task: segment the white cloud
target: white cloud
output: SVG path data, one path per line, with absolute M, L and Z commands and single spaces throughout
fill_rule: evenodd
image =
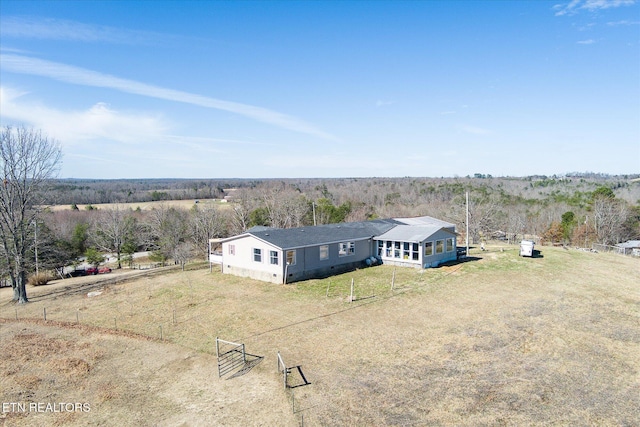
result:
M 395 101 L 387 101 L 377 100 L 376 103 L 376 107 L 380 107 L 388 105 L 392 105 L 395 104 Z
M 581 10 L 595 11 L 604 9 L 615 8 L 625 6 L 630 6 L 635 4 L 637 0 L 573 0 L 568 3 L 557 4 L 552 7 L 556 11 L 555 16 L 572 15 L 577 13 Z
M 620 20 L 622 21 L 608 22 L 607 25 L 610 26 L 625 26 L 640 25 L 640 21 L 634 21 L 624 20 Z
M 578 44 L 582 44 L 587 45 L 596 43 L 596 41 L 592 39 L 588 39 L 586 40 L 582 40 L 577 42 Z
M 493 132 L 487 129 L 474 126 L 465 125 L 461 127 L 461 131 L 468 133 L 476 135 L 487 135 L 492 133 Z
M 171 37 L 157 33 L 141 31 L 129 30 L 106 26 L 89 25 L 69 20 L 64 20 L 34 17 L 11 16 L 0 19 L 0 35 L 4 38 L 20 38 L 77 41 L 82 42 L 104 42 L 120 44 L 154 44 Z
M 28 93 L 5 87 L 0 87 L 0 109 L 3 121 L 8 119 L 43 129 L 51 136 L 61 141 L 64 146 L 71 147 L 85 144 L 92 141 L 103 140 L 132 144 L 142 143 L 155 140 L 163 135 L 169 127 L 161 117 L 157 115 L 134 113 L 125 113 L 114 110 L 104 103 L 98 103 L 85 110 L 77 111 L 62 111 L 53 109 L 36 102 L 28 102 L 21 99 Z
M 143 83 L 64 64 L 18 55 L 0 54 L 0 64 L 3 69 L 10 72 L 41 76 L 68 83 L 86 86 L 109 88 L 127 93 L 195 105 L 207 108 L 223 110 L 234 113 L 265 123 L 289 130 L 327 139 L 335 139 L 335 137 L 300 119 L 281 113 L 260 107 L 217 99 L 181 91 L 154 86 Z

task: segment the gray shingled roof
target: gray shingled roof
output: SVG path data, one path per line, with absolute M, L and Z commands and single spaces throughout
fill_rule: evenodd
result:
M 357 240 L 369 238 L 385 233 L 396 225 L 396 221 L 391 219 L 387 220 L 378 220 L 324 225 L 284 229 L 271 228 L 262 230 L 250 229 L 247 233 L 283 249 L 312 246 L 350 240 Z

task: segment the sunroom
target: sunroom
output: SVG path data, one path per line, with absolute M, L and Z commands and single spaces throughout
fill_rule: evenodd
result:
M 456 259 L 456 234 L 448 228 L 428 226 L 417 226 L 399 225 L 385 233 L 374 238 L 376 244 L 377 256 L 382 259 L 383 263 L 407 267 L 424 268 L 435 267 L 445 262 Z

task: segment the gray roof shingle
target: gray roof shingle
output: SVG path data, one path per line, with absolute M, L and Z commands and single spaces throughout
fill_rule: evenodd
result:
M 247 233 L 283 249 L 312 246 L 342 241 L 366 239 L 382 234 L 396 226 L 397 222 L 391 219 L 386 220 L 376 220 L 360 222 L 343 223 L 285 229 L 270 228 L 262 230 L 250 229 Z

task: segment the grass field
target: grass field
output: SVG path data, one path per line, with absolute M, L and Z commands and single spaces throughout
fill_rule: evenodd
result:
M 282 286 L 229 276 L 205 269 L 177 271 L 109 286 L 63 283 L 30 289 L 32 303 L 20 308 L 10 303 L 11 289 L 0 289 L 0 374 L 2 402 L 89 402 L 90 413 L 2 413 L 6 425 L 155 425 L 301 425 L 421 425 L 640 425 L 640 260 L 628 257 L 543 247 L 539 258 L 519 258 L 515 246 L 472 252 L 470 261 L 426 271 L 380 266 L 321 280 L 313 280 Z M 243 343 L 257 365 L 241 376 L 218 379 L 215 352 L 215 337 Z M 293 369 L 286 392 L 276 371 L 277 351 Z M 356 301 L 349 301 L 351 279 L 355 284 Z M 88 298 L 88 289 L 103 292 Z M 304 385 L 300 371 L 310 384 Z
M 230 207 L 230 203 L 209 199 L 199 199 L 197 203 L 192 199 L 186 200 L 169 200 L 142 202 L 120 203 L 113 203 L 91 204 L 90 206 L 99 209 L 112 209 L 116 207 L 120 209 L 144 210 L 150 210 L 165 206 L 188 210 L 197 205 L 200 206 L 214 206 L 224 209 Z M 71 209 L 71 205 L 54 205 L 47 207 L 54 211 L 69 210 Z M 83 210 L 90 205 L 82 204 L 78 204 L 77 206 L 79 210 Z

